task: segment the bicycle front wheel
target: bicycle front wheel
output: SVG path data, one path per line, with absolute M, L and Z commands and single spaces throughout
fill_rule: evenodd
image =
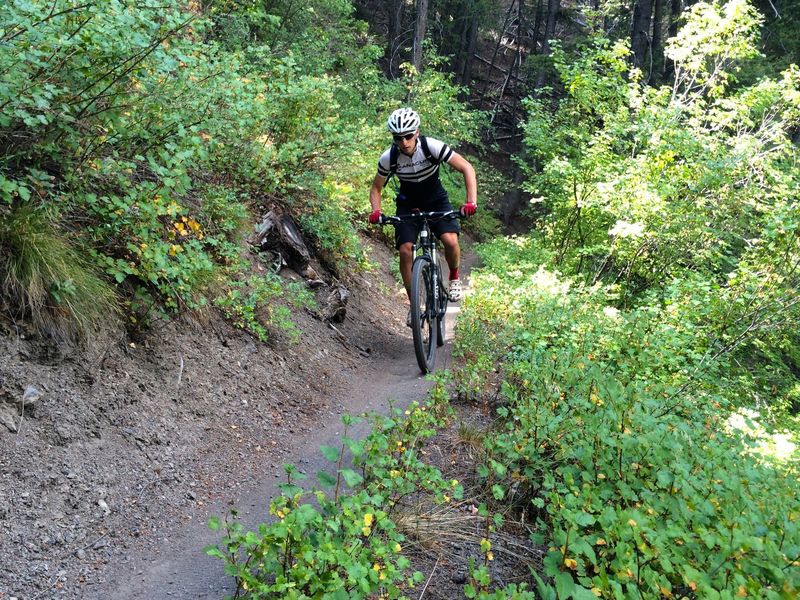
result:
M 418 363 L 423 373 L 428 373 L 433 370 L 437 345 L 438 312 L 434 302 L 434 289 L 433 270 L 430 260 L 424 257 L 418 257 L 413 264 L 412 273 L 411 298 L 411 324 L 415 351 Z
M 446 336 L 446 314 L 448 302 L 448 291 L 443 284 L 441 274 L 441 270 L 439 270 L 437 281 L 439 288 L 439 299 L 437 329 L 437 346 L 441 346 L 444 345 Z

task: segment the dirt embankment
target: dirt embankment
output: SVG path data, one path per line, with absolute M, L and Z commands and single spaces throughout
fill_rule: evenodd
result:
M 376 398 L 384 405 L 388 394 L 423 396 L 427 382 L 420 380 L 406 327 L 404 300 L 385 265 L 394 259 L 390 250 L 368 240 L 374 261 L 385 266 L 374 273 L 360 274 L 345 282 L 350 292 L 346 319 L 334 329 L 307 311 L 296 316 L 303 338 L 293 345 L 278 337 L 270 344 L 259 343 L 223 321 L 212 311 L 200 318 L 175 320 L 137 342 L 116 341 L 93 353 L 59 353 L 7 323 L 0 330 L 0 397 L 8 425 L 0 428 L 0 598 L 86 598 L 129 597 L 200 597 L 179 584 L 188 576 L 177 568 L 163 574 L 167 580 L 157 594 L 146 592 L 150 565 L 171 569 L 177 552 L 198 555 L 204 542 L 194 545 L 191 530 L 202 530 L 208 514 L 221 514 L 229 503 L 259 505 L 256 494 L 266 474 L 278 471 L 284 461 L 306 460 L 337 429 L 341 412 L 370 408 Z M 17 403 L 28 390 L 25 408 Z M 255 512 L 262 514 L 267 499 Z

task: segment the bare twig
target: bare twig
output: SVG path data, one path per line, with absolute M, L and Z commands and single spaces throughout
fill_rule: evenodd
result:
M 429 584 L 437 568 L 439 563 L 440 557 L 437 557 L 436 563 L 435 563 L 433 568 L 422 590 L 418 600 L 422 600 L 422 599 Z
M 24 418 L 25 398 L 23 394 L 22 403 L 20 414 L 20 421 L 18 426 L 17 427 L 16 435 L 19 435 L 22 425 Z
M 180 364 L 176 387 L 180 387 L 182 379 L 182 375 L 184 368 L 184 360 L 182 354 L 179 355 L 180 360 Z

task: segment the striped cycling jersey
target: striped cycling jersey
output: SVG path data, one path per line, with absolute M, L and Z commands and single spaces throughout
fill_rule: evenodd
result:
M 423 195 L 431 197 L 440 195 L 443 191 L 438 177 L 439 163 L 449 161 L 453 154 L 453 150 L 446 144 L 434 138 L 426 137 L 430 155 L 440 162 L 433 164 L 426 157 L 418 139 L 413 156 L 408 156 L 399 151 L 395 175 L 400 182 L 400 191 L 410 197 Z M 390 173 L 390 161 L 391 147 L 381 155 L 378 164 L 378 174 L 382 177 L 388 177 Z

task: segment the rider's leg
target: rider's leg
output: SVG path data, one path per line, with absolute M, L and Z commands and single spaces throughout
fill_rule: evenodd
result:
M 444 246 L 445 252 L 445 258 L 450 270 L 449 279 L 459 279 L 460 253 L 460 248 L 457 234 L 453 232 L 448 232 L 440 234 L 440 238 Z
M 410 300 L 411 294 L 411 282 L 413 258 L 413 243 L 409 242 L 400 245 L 398 249 L 399 250 L 400 272 L 407 294 Z

